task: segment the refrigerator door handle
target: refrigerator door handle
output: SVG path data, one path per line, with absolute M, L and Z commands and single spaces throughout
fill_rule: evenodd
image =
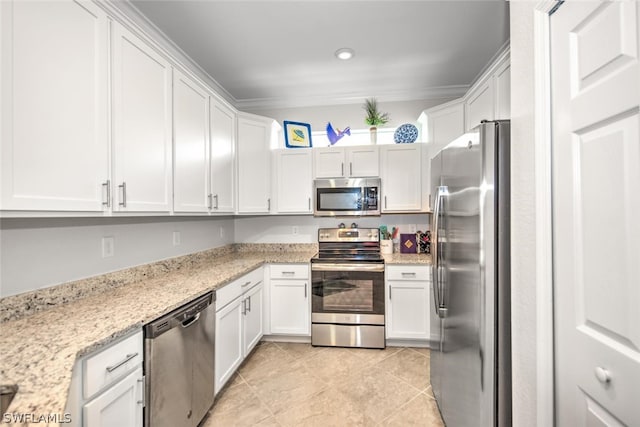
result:
M 441 297 L 441 289 L 439 277 L 440 277 L 439 270 L 439 261 L 438 232 L 440 212 L 440 207 L 443 196 L 447 194 L 448 190 L 446 186 L 438 186 L 436 194 L 434 208 L 432 233 L 433 239 L 432 253 L 433 265 L 433 271 L 432 269 L 433 279 L 434 307 L 436 313 L 439 317 L 443 317 L 441 314 L 441 308 L 442 304 Z

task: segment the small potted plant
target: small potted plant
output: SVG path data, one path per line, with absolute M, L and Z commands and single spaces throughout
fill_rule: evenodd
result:
M 364 103 L 363 108 L 366 112 L 365 123 L 370 126 L 371 143 L 376 145 L 377 139 L 377 127 L 384 125 L 389 122 L 390 119 L 388 113 L 381 113 L 378 109 L 377 102 L 375 98 L 370 98 L 365 100 L 365 105 Z

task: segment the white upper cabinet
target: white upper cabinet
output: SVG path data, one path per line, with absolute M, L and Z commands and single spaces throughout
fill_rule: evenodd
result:
M 397 144 L 395 145 L 384 145 L 380 147 L 381 166 L 382 206 L 382 212 L 395 212 L 420 211 L 422 207 L 421 191 L 422 187 L 421 154 L 421 144 Z
M 466 130 L 470 130 L 480 124 L 482 120 L 493 120 L 495 115 L 494 108 L 493 79 L 489 79 L 481 85 L 473 89 L 469 94 L 466 103 Z
M 375 177 L 379 176 L 379 155 L 377 146 L 353 146 L 349 147 L 324 147 L 314 149 L 314 178 L 367 177 Z
M 499 67 L 494 76 L 495 102 L 495 120 L 510 119 L 510 89 L 511 85 L 510 72 L 510 62 L 505 62 Z
M 87 211 L 99 212 L 106 208 L 108 169 L 108 63 L 107 15 L 92 2 L 57 1 L 53 2 L 15 2 L 1 1 L 0 6 L 0 37 L 2 45 L 0 62 L 1 142 L 1 210 Z
M 236 133 L 236 112 L 215 98 L 210 96 L 210 104 L 211 148 L 210 152 L 211 182 L 210 202 L 212 213 L 233 213 L 235 209 L 234 163 L 235 159 Z
M 271 155 L 270 148 L 273 120 L 249 114 L 241 113 L 238 117 L 238 213 L 269 213 L 271 209 L 271 180 L 270 169 Z
M 172 70 L 169 62 L 141 39 L 115 22 L 112 31 L 113 53 L 112 71 L 113 81 L 113 102 L 114 138 L 113 160 L 114 192 L 114 211 L 127 211 L 169 212 L 171 208 L 172 190 L 171 180 L 172 166 L 172 105 L 171 94 Z
M 483 75 L 478 78 L 477 82 L 469 91 L 465 96 L 465 106 L 466 110 L 465 117 L 465 128 L 467 131 L 472 129 L 480 124 L 482 120 L 510 119 L 510 51 L 507 49 L 491 64 Z
M 464 114 L 465 104 L 463 99 L 459 99 L 434 107 L 424 111 L 420 118 L 423 125 L 423 134 L 426 134 L 426 141 L 430 148 L 430 158 L 432 158 L 445 146 L 461 135 L 465 133 L 465 123 Z
M 287 149 L 277 150 L 275 153 L 276 175 L 275 179 L 277 210 L 278 213 L 301 213 L 305 214 L 312 213 L 312 149 Z
M 209 166 L 208 162 L 209 140 L 209 94 L 199 85 L 179 71 L 174 70 L 173 98 L 174 132 L 174 212 L 207 212 L 209 208 L 208 191 Z

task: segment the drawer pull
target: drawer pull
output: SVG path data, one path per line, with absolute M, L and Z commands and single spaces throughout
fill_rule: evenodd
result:
M 414 272 L 403 272 L 401 273 L 403 277 L 415 277 L 416 275 L 416 273 Z
M 127 354 L 125 358 L 125 359 L 114 365 L 106 367 L 106 370 L 111 373 L 134 358 L 138 356 L 139 352 L 134 352 L 136 353 Z
M 246 282 L 242 285 L 240 286 L 244 287 L 249 286 L 247 285 L 251 284 L 251 281 L 248 281 Z
M 284 271 L 283 270 L 282 275 L 285 275 L 290 276 L 295 275 L 295 272 L 293 271 Z

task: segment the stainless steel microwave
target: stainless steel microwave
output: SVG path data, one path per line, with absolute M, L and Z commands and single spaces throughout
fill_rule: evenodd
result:
M 314 180 L 314 216 L 380 216 L 380 186 L 381 182 L 380 178 L 364 178 L 346 179 L 338 178 L 336 179 L 318 179 Z

